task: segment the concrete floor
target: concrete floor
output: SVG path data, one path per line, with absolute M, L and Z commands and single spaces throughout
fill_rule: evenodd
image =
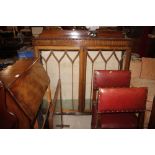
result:
M 69 125 L 69 128 L 67 127 L 63 127 L 67 129 L 90 129 L 91 127 L 91 115 L 79 115 L 81 116 L 77 115 L 64 115 L 63 118 L 63 124 L 65 125 Z
M 62 128 L 67 129 L 90 129 L 91 127 L 91 117 L 93 116 L 89 115 L 63 115 L 63 123 L 64 127 Z M 59 115 L 55 115 L 54 118 L 53 127 L 56 129 L 60 129 L 61 127 L 61 116 Z

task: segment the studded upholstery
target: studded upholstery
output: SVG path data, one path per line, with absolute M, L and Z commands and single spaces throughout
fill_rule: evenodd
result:
M 96 105 L 96 109 L 94 111 L 96 110 L 96 114 L 98 114 L 94 117 L 93 115 L 93 119 L 96 119 L 96 121 L 93 121 L 92 126 L 93 124 L 92 128 L 138 128 L 143 125 L 138 124 L 142 122 L 143 122 L 140 117 L 143 112 L 144 114 L 146 104 L 147 92 L 147 88 L 100 88 L 99 91 L 98 98 L 98 102 Z
M 95 70 L 94 72 L 93 83 L 93 97 L 92 118 L 92 128 L 139 128 L 143 127 L 143 118 L 145 109 L 147 90 L 146 88 L 129 88 L 130 86 L 131 73 L 130 71 L 120 70 Z M 97 94 L 98 91 L 98 96 Z
M 131 111 L 129 112 L 138 111 L 144 111 L 145 109 L 147 89 L 145 88 L 101 88 L 99 89 L 98 102 L 98 112 L 120 112 Z

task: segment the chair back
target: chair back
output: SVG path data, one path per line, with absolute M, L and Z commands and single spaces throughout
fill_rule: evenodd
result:
M 93 85 L 93 89 L 95 90 L 99 88 L 99 87 L 103 88 L 116 87 L 128 87 L 130 86 L 131 72 L 127 70 L 95 70 L 94 72 Z
M 129 87 L 130 85 L 131 76 L 131 72 L 128 70 L 96 70 L 94 71 L 93 82 L 93 101 L 96 101 L 97 90 L 100 88 L 122 87 Z
M 143 87 L 141 88 L 101 88 L 99 89 L 98 98 L 98 108 L 97 108 L 99 113 L 124 112 L 144 112 L 146 107 L 147 92 L 147 88 Z

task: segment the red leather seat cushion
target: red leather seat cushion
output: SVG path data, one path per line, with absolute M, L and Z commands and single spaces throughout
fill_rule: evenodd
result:
M 138 120 L 136 115 L 134 114 L 128 113 L 130 114 L 126 113 L 117 113 L 115 114 L 102 114 L 101 117 L 101 128 L 114 129 L 122 129 L 137 128 Z

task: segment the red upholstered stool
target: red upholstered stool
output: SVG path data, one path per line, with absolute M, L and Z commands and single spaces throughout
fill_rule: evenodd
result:
M 147 90 L 147 88 L 100 88 L 98 94 L 98 102 L 94 103 L 92 122 L 92 128 L 115 128 L 113 129 L 122 128 L 124 129 L 129 128 L 143 128 L 144 118 L 144 114 L 146 106 Z

